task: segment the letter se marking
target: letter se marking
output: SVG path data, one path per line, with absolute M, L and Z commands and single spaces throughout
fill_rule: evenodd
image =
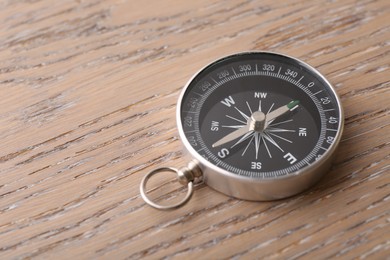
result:
M 262 168 L 262 163 L 260 162 L 251 162 L 251 169 L 256 170 L 258 170 Z

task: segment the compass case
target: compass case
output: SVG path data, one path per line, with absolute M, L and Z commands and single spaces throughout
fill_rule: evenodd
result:
M 330 168 L 333 157 L 340 141 L 343 130 L 344 120 L 344 116 L 340 100 L 331 84 L 319 72 L 309 65 L 295 58 L 276 53 L 268 52 L 244 52 L 225 57 L 217 60 L 204 67 L 190 79 L 184 88 L 179 98 L 177 108 L 177 124 L 180 137 L 187 155 L 190 161 L 194 161 L 201 169 L 204 183 L 216 190 L 230 196 L 240 199 L 255 201 L 264 201 L 281 199 L 295 195 L 307 189 L 319 181 Z M 191 84 L 195 84 L 198 77 L 219 64 L 238 57 L 250 56 L 252 55 L 270 57 L 274 57 L 279 60 L 285 59 L 286 64 L 294 64 L 298 71 L 301 70 L 306 72 L 306 78 L 312 77 L 322 84 L 324 88 L 334 103 L 332 109 L 328 107 L 321 107 L 322 111 L 321 122 L 322 130 L 320 138 L 324 144 L 317 146 L 317 150 L 322 148 L 326 151 L 319 155 L 310 163 L 294 171 L 289 172 L 285 174 L 271 176 L 264 174 L 260 171 L 251 176 L 230 171 L 219 166 L 202 155 L 196 150 L 186 135 L 182 114 L 183 112 L 183 103 Z M 313 97 L 317 94 L 323 92 L 317 89 L 312 92 L 314 83 L 309 81 L 302 85 L 301 79 L 305 78 L 297 73 L 299 80 L 292 80 L 295 72 L 289 69 L 285 70 L 283 76 L 280 76 L 281 68 L 278 72 L 273 74 L 281 77 L 285 80 L 291 82 L 305 90 L 308 96 Z M 317 98 L 323 100 L 323 104 L 329 104 L 329 98 L 325 96 Z M 272 75 L 268 70 L 262 74 L 267 76 Z M 325 130 L 334 135 L 328 140 L 330 134 L 325 134 Z M 231 70 L 235 73 L 232 77 L 237 76 L 235 69 L 232 66 Z M 338 118 L 334 118 L 330 113 L 338 114 Z M 256 70 L 252 73 L 258 73 L 258 67 L 256 62 Z M 337 119 L 334 123 L 329 121 Z

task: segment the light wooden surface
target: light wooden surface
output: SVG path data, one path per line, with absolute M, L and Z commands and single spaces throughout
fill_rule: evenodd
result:
M 25 1 L 1 0 L 0 8 L 0 258 L 90 259 L 97 258 L 118 259 L 159 258 L 170 259 L 259 258 L 292 259 L 353 258 L 384 259 L 390 257 L 390 173 L 389 169 L 390 139 L 390 85 L 389 81 L 390 45 L 390 1 L 277 1 L 273 0 L 257 1 L 143 1 L 121 0 L 61 1 Z M 246 50 L 264 50 L 281 52 L 301 59 L 317 68 L 333 83 L 342 99 L 346 117 L 345 130 L 334 166 L 327 176 L 317 185 L 303 194 L 281 201 L 256 203 L 236 200 L 219 193 L 204 185 L 198 185 L 191 201 L 183 208 L 169 212 L 161 212 L 148 207 L 139 196 L 139 183 L 147 171 L 160 166 L 180 167 L 185 163 L 175 123 L 175 106 L 180 90 L 193 73 L 209 62 L 223 55 Z M 174 185 L 172 195 L 179 197 L 185 191 Z

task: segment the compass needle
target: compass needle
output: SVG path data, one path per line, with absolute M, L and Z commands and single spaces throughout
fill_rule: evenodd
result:
M 278 108 L 271 112 L 270 112 L 274 105 L 274 102 L 272 105 L 269 110 L 267 114 L 267 118 L 266 127 L 272 123 L 275 119 L 281 116 L 289 111 L 291 111 L 295 110 L 298 106 L 299 102 L 300 104 L 299 100 L 294 100 L 288 103 L 288 104 Z
M 220 139 L 211 146 L 214 147 L 214 148 L 236 139 L 249 132 L 249 128 L 250 127 L 246 126 L 234 131 Z
M 220 127 L 227 128 L 232 128 L 236 129 L 244 127 L 246 125 L 223 125 Z
M 269 127 L 268 129 L 267 127 L 267 131 L 272 132 L 296 132 L 295 130 L 287 129 L 277 128 L 273 127 Z

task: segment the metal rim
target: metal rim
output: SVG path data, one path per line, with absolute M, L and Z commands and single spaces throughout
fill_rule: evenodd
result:
M 177 174 L 180 172 L 175 168 L 169 167 L 161 167 L 163 168 L 158 168 L 151 171 L 147 174 L 144 177 L 141 182 L 140 189 L 140 193 L 144 201 L 149 205 L 154 208 L 161 210 L 170 210 L 178 208 L 184 205 L 188 202 L 191 197 L 193 193 L 193 182 L 188 182 L 187 187 L 188 189 L 186 194 L 184 198 L 180 201 L 174 204 L 170 205 L 162 205 L 157 203 L 150 199 L 147 195 L 146 189 L 146 185 L 148 181 L 150 178 L 158 173 L 163 172 L 173 172 Z

